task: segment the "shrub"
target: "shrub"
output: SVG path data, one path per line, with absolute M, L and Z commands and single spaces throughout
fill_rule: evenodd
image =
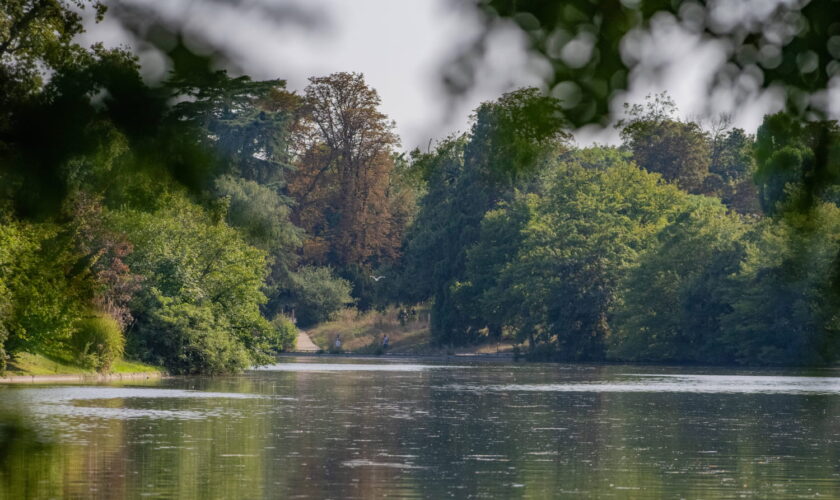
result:
M 268 339 L 268 343 L 267 347 L 271 350 L 278 352 L 283 351 L 294 346 L 296 341 L 297 333 L 297 328 L 293 322 L 287 317 L 279 313 L 271 322 L 272 330 L 271 334 Z
M 267 301 L 262 289 L 267 275 L 266 253 L 247 244 L 239 233 L 181 195 L 170 195 L 165 207 L 153 213 L 125 210 L 110 212 L 109 221 L 115 230 L 125 233 L 135 249 L 125 260 L 133 272 L 143 276 L 143 288 L 134 297 L 131 306 L 136 322 L 130 332 L 128 350 L 131 355 L 149 363 L 165 366 L 173 374 L 218 374 L 242 371 L 253 365 L 269 361 L 265 337 L 273 335 L 270 323 L 260 315 L 260 306 Z
M 261 361 L 255 358 L 256 351 L 249 352 L 243 340 L 231 334 L 233 328 L 224 316 L 215 312 L 210 304 L 193 304 L 180 302 L 164 297 L 159 297 L 159 306 L 154 308 L 146 315 L 138 317 L 138 322 L 132 336 L 132 352 L 145 362 L 163 366 L 172 374 L 202 374 L 213 375 L 240 372 Z
M 334 314 L 352 302 L 350 283 L 343 279 L 336 277 L 330 269 L 325 267 L 304 266 L 294 275 L 294 282 L 292 291 L 297 307 L 297 316 L 298 324 L 304 327 L 331 319 Z
M 72 346 L 81 364 L 86 367 L 102 372 L 109 371 L 113 362 L 124 354 L 125 340 L 117 321 L 106 314 L 98 313 L 92 316 L 77 321 L 71 340 Z

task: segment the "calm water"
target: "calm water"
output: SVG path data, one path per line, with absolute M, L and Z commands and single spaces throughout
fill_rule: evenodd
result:
M 237 377 L 168 379 L 147 385 L 0 387 L 0 412 L 19 416 L 38 431 L 33 439 L 17 439 L 0 452 L 0 498 L 510 498 L 630 498 L 649 497 L 722 498 L 765 497 L 792 498 L 840 497 L 840 379 L 837 372 L 744 371 L 607 366 L 448 362 L 444 364 L 365 359 L 287 358 L 280 364 Z

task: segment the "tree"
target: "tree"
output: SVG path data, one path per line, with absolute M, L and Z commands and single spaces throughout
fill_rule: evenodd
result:
M 11 299 L 10 310 L 5 327 L 7 334 L 4 350 L 12 356 L 21 351 L 42 353 L 62 357 L 73 334 L 76 323 L 90 311 L 95 292 L 89 268 L 75 250 L 71 233 L 55 224 L 22 224 L 10 223 L 4 228 L 10 249 L 6 255 L 7 267 L 4 271 L 4 284 Z
M 674 183 L 688 192 L 699 193 L 703 191 L 703 182 L 709 173 L 710 153 L 709 145 L 706 135 L 697 123 L 681 121 L 675 118 L 676 108 L 670 98 L 664 93 L 648 99 L 646 106 L 636 105 L 626 107 L 629 118 L 619 123 L 621 134 L 624 144 L 633 154 L 633 158 L 636 163 L 650 172 L 659 173 L 668 181 Z
M 273 333 L 271 325 L 260 315 L 260 306 L 267 300 L 261 290 L 267 273 L 265 252 L 246 244 L 238 232 L 221 221 L 216 221 L 206 212 L 180 195 L 169 195 L 163 208 L 152 213 L 135 210 L 116 211 L 109 215 L 110 226 L 125 233 L 136 249 L 127 258 L 128 266 L 144 278 L 144 287 L 131 303 L 136 322 L 128 332 L 128 352 L 146 361 L 165 366 L 174 373 L 218 373 L 238 371 L 267 360 L 266 356 Z
M 415 153 L 415 168 L 426 175 L 428 187 L 415 223 L 410 232 L 406 252 L 408 281 L 422 293 L 414 294 L 415 301 L 433 297 L 431 324 L 432 334 L 439 343 L 467 343 L 481 339 L 488 324 L 478 311 L 478 306 L 467 279 L 467 252 L 479 240 L 482 217 L 499 203 L 512 200 L 517 187 L 526 188 L 552 156 L 566 150 L 569 136 L 563 129 L 566 124 L 556 99 L 543 96 L 534 89 L 526 88 L 506 94 L 496 101 L 484 103 L 477 109 L 470 135 L 442 140 L 435 152 L 426 154 Z
M 488 337 L 498 339 L 508 330 L 515 334 L 525 326 L 517 322 L 515 313 L 521 305 L 516 295 L 510 293 L 502 279 L 503 271 L 517 258 L 524 245 L 526 236 L 525 228 L 534 215 L 538 200 L 535 194 L 516 196 L 513 201 L 500 203 L 497 209 L 486 212 L 481 223 L 479 240 L 467 250 L 466 274 L 465 281 L 459 284 L 459 296 L 461 301 L 468 305 L 469 323 L 475 325 L 479 329 L 486 328 Z
M 96 21 L 102 20 L 106 9 L 103 3 L 95 0 L 6 0 L 0 15 L 0 106 L 1 112 L 0 129 L 6 125 L 7 112 L 13 108 L 15 103 L 27 95 L 39 90 L 43 83 L 44 68 L 55 69 L 65 63 L 65 59 L 79 47 L 73 43 L 73 38 L 83 31 L 82 17 L 78 10 L 90 6 L 96 11 Z
M 745 133 L 744 129 L 736 128 L 729 128 L 725 123 L 722 128 L 713 129 L 710 139 L 711 143 L 711 154 L 709 172 L 718 175 L 724 181 L 735 181 L 746 178 L 753 172 L 753 146 L 754 138 Z
M 837 249 L 840 244 L 840 209 L 832 203 L 819 203 L 807 214 L 795 213 L 779 218 L 763 220 L 757 227 L 747 244 L 745 257 L 726 292 L 726 299 L 731 305 L 731 311 L 721 317 L 723 339 L 736 361 L 745 364 L 804 365 L 833 363 L 839 354 L 840 325 L 837 320 L 840 303 L 835 286 Z
M 762 208 L 768 215 L 793 210 L 807 212 L 812 205 L 825 197 L 831 187 L 837 185 L 840 179 L 840 126 L 834 121 L 806 123 L 789 114 L 781 112 L 766 116 L 757 133 L 755 149 L 756 168 L 755 179 L 758 186 Z
M 290 294 L 293 298 L 288 305 L 294 312 L 298 325 L 305 327 L 331 319 L 337 311 L 353 303 L 350 293 L 351 287 L 349 282 L 334 275 L 331 269 L 325 267 L 303 266 L 294 276 Z
M 731 285 L 727 279 L 738 270 L 743 254 L 743 240 L 747 227 L 737 216 L 730 215 L 718 201 L 707 197 L 690 197 L 674 220 L 656 235 L 656 242 L 639 256 L 638 263 L 621 279 L 619 295 L 613 310 L 613 333 L 608 339 L 609 356 L 618 359 L 641 361 L 719 363 L 735 361 L 731 351 L 720 339 L 724 333 L 720 324 L 721 318 L 732 310 L 724 292 Z
M 287 173 L 291 169 L 293 136 L 298 124 L 298 114 L 303 102 L 300 97 L 285 90 L 285 80 L 252 81 L 248 76 L 230 78 L 225 71 L 199 71 L 186 73 L 175 72 L 166 83 L 167 88 L 183 100 L 174 106 L 171 112 L 172 118 L 188 123 L 205 131 L 203 143 L 218 155 L 229 173 L 278 189 L 285 186 Z M 178 47 L 176 57 L 189 58 L 183 47 Z
M 603 170 L 587 170 L 569 159 L 557 164 L 546 174 L 538 197 L 534 199 L 533 215 L 523 229 L 524 240 L 518 253 L 502 270 L 498 284 L 508 304 L 519 304 L 510 312 L 512 324 L 518 326 L 520 339 L 528 339 L 531 347 L 562 359 L 595 360 L 605 358 L 606 340 L 611 334 L 609 314 L 617 299 L 618 284 L 637 258 L 653 244 L 655 234 L 671 221 L 685 195 L 674 187 L 661 184 L 658 175 L 648 173 L 623 161 Z
M 754 149 L 755 138 L 745 133 L 743 129 L 729 127 L 728 121 L 724 120 L 709 133 L 711 145 L 711 160 L 709 168 L 709 174 L 704 181 L 703 194 L 713 194 L 717 196 L 730 208 L 742 214 L 761 214 L 761 208 L 758 197 L 758 193 L 753 178 L 755 172 Z
M 380 102 L 377 92 L 366 84 L 362 75 L 353 73 L 337 73 L 326 77 L 312 78 L 305 92 L 305 121 L 309 128 L 303 132 L 299 155 L 298 169 L 289 186 L 290 193 L 297 201 L 295 221 L 317 241 L 323 242 L 320 252 L 311 252 L 311 261 L 323 264 L 329 263 L 341 267 L 351 264 L 369 265 L 379 258 L 393 258 L 398 244 L 393 238 L 393 221 L 387 196 L 393 167 L 393 148 L 399 144 L 391 123 L 378 109 Z

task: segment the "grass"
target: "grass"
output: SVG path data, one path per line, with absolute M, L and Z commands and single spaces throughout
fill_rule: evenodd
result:
M 15 360 L 10 362 L 6 372 L 6 376 L 33 375 L 95 375 L 95 371 L 75 365 L 71 362 L 39 354 L 22 352 L 17 354 Z M 113 363 L 111 373 L 158 373 L 163 372 L 161 368 L 143 364 L 138 362 L 123 360 L 118 360 Z
M 393 307 L 383 312 L 371 311 L 362 313 L 354 309 L 346 309 L 340 312 L 334 320 L 319 324 L 307 331 L 313 342 L 326 351 L 333 345 L 336 335 L 341 335 L 343 352 L 364 353 L 373 353 L 377 351 L 385 334 L 389 335 L 389 352 L 402 353 L 418 352 L 428 348 L 430 338 L 428 318 L 428 310 L 424 308 L 417 308 L 417 319 L 408 319 L 403 326 L 398 319 L 399 309 Z
M 388 352 L 399 354 L 433 355 L 454 354 L 490 354 L 512 352 L 513 346 L 512 342 L 506 341 L 499 343 L 492 342 L 459 348 L 436 347 L 431 344 L 431 336 L 429 328 L 429 308 L 424 306 L 415 308 L 417 312 L 416 319 L 408 319 L 403 325 L 399 320 L 399 309 L 395 307 L 390 308 L 384 312 L 371 311 L 362 313 L 354 309 L 347 309 L 340 312 L 334 320 L 317 325 L 306 331 L 314 343 L 325 351 L 329 351 L 334 342 L 336 335 L 341 335 L 343 352 L 359 354 L 371 354 L 378 353 L 384 335 L 389 334 L 389 345 Z

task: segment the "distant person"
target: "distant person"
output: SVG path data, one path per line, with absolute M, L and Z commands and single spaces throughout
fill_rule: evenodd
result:
M 336 335 L 336 336 L 334 344 L 336 350 L 340 350 L 341 346 L 341 342 L 340 335 Z
M 407 315 L 408 317 L 406 310 L 403 308 L 401 308 L 398 314 L 398 319 L 399 321 L 401 326 L 405 326 L 406 325 Z
M 385 350 L 388 348 L 389 342 L 389 336 L 386 334 L 383 339 L 382 342 L 382 349 Z
M 417 313 L 416 309 L 412 307 L 410 310 L 409 314 L 409 318 L 413 321 L 417 321 Z

